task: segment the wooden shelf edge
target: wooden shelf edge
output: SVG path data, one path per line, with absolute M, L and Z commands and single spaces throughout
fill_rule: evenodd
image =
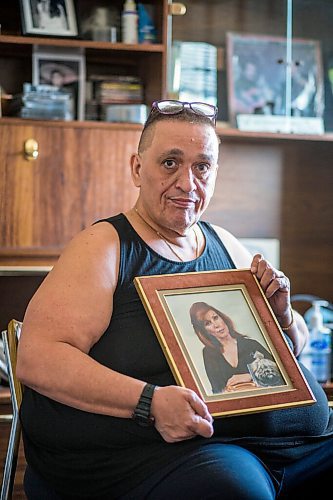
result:
M 217 125 L 216 130 L 221 139 L 242 140 L 246 139 L 247 140 L 257 142 L 265 140 L 274 141 L 303 141 L 326 142 L 333 142 L 333 132 L 329 132 L 327 133 L 314 135 L 310 134 L 286 134 L 282 133 L 260 132 L 247 132 L 236 129 L 230 127 L 220 126 L 218 122 Z
M 0 257 L 21 256 L 32 256 L 41 257 L 39 256 L 54 257 L 59 256 L 62 251 L 63 251 L 63 247 L 20 247 L 19 248 L 15 247 L 0 248 Z
M 63 47 L 79 47 L 98 50 L 108 50 L 133 52 L 164 52 L 166 47 L 162 44 L 131 44 L 104 42 L 73 38 L 38 37 L 32 36 L 10 35 L 0 35 L 0 44 L 33 45 L 49 45 Z
M 25 125 L 36 126 L 40 125 L 45 126 L 57 127 L 84 128 L 97 128 L 121 130 L 138 131 L 142 131 L 143 125 L 139 123 L 117 122 L 91 121 L 82 121 L 72 120 L 68 121 L 58 120 L 50 120 L 28 119 L 17 117 L 2 117 L 0 120 L 0 124 L 17 125 Z
M 53 266 L 49 266 L 31 265 L 30 266 L 24 265 L 0 265 L 0 276 L 43 276 L 51 271 Z
M 7 269 L 12 273 L 11 269 L 16 268 L 29 268 L 31 267 L 35 269 L 34 273 L 38 273 L 37 268 L 48 268 L 52 267 L 58 259 L 63 249 L 59 247 L 31 248 L 32 247 L 22 248 L 11 248 L 7 247 L 6 249 L 0 249 L 0 269 Z
M 319 135 L 306 135 L 290 134 L 268 133 L 246 132 L 237 129 L 221 127 L 217 124 L 217 132 L 221 139 L 225 139 L 228 141 L 241 141 L 258 142 L 269 141 L 273 142 L 278 141 L 332 142 L 333 142 L 333 134 L 331 132 Z M 115 122 L 91 121 L 83 121 L 71 120 L 73 121 L 27 119 L 16 117 L 1 117 L 0 124 L 35 125 L 41 124 L 44 126 L 52 126 L 82 128 L 106 128 L 118 130 L 134 130 L 141 131 L 143 127 L 141 123 Z

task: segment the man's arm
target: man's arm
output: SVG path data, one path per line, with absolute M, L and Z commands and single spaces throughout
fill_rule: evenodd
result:
M 290 294 L 290 282 L 283 272 L 275 269 L 262 255 L 256 254 L 253 258 L 251 265 L 251 272 L 256 276 L 281 327 L 289 337 L 293 344 L 294 348 L 294 353 L 297 357 L 304 347 L 309 335 L 305 322 L 299 314 L 291 309 Z
M 113 304 L 113 295 L 117 281 L 119 254 L 119 241 L 115 230 L 108 224 L 101 223 L 84 230 L 72 240 L 52 270 L 45 279 L 30 302 L 25 315 L 18 351 L 17 375 L 24 384 L 51 398 L 71 406 L 88 411 L 126 417 L 131 415 L 130 408 L 136 405 L 142 390 L 142 383 L 106 368 L 87 355 L 90 349 L 99 339 L 107 328 L 111 317 Z
M 50 398 L 65 404 L 85 411 L 126 418 L 130 418 L 144 388 L 145 382 L 114 371 L 97 362 L 88 355 L 91 348 L 103 334 L 109 324 L 112 313 L 114 292 L 117 282 L 119 262 L 119 242 L 117 232 L 107 223 L 101 223 L 85 230 L 73 239 L 53 269 L 48 275 L 30 302 L 25 315 L 18 351 L 17 375 L 23 384 Z M 175 386 L 167 386 L 156 389 L 152 401 L 151 413 L 155 420 L 155 426 L 167 443 L 191 438 L 197 435 L 208 437 L 213 434 L 212 419 L 206 405 L 192 390 Z
M 309 331 L 304 319 L 300 313 L 293 309 L 294 324 L 286 334 L 288 335 L 292 342 L 294 346 L 294 355 L 299 356 L 304 348 L 309 339 Z

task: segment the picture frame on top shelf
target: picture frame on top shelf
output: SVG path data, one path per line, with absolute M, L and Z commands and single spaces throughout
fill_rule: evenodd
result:
M 33 85 L 52 85 L 64 91 L 71 92 L 73 99 L 73 119 L 78 120 L 84 120 L 85 114 L 85 91 L 86 69 L 85 58 L 82 49 L 71 48 L 67 50 L 63 48 L 61 50 L 51 47 L 46 47 L 34 46 L 32 61 L 32 65 Z
M 20 0 L 21 17 L 22 25 L 22 30 L 24 35 L 42 35 L 56 37 L 78 37 L 78 27 L 76 14 L 74 0 Z
M 306 381 L 256 277 L 251 273 L 250 269 L 182 273 L 165 275 L 139 276 L 134 278 L 134 284 L 171 370 L 178 385 L 192 389 L 206 404 L 212 415 L 216 417 L 265 411 L 274 409 L 313 404 L 315 399 Z M 237 366 L 231 370 L 231 363 L 222 362 L 221 346 L 225 335 L 231 335 L 240 347 Z M 220 317 L 220 322 L 215 329 L 216 316 Z M 213 312 L 213 316 L 205 316 Z
M 232 125 L 242 130 L 270 132 L 324 133 L 323 117 L 324 113 L 324 81 L 321 49 L 319 40 L 293 38 L 291 48 L 291 63 L 287 62 L 287 38 L 281 37 L 269 36 L 228 32 L 226 38 L 227 74 L 227 80 L 229 119 Z

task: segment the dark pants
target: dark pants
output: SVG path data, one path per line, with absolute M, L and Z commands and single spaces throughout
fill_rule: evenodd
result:
M 328 486 L 332 479 L 333 469 L 333 448 L 331 440 L 314 452 L 304 458 L 277 471 L 272 472 L 252 453 L 238 446 L 222 444 L 212 444 L 201 448 L 197 451 L 182 457 L 147 479 L 143 483 L 119 500 L 183 500 L 187 498 L 194 500 L 207 500 L 211 499 L 236 500 L 272 500 L 276 498 L 305 498 L 312 494 L 318 494 L 318 487 Z M 28 500 L 61 500 L 72 498 L 58 495 L 39 477 L 28 467 L 26 472 L 24 485 Z M 95 497 L 95 500 L 111 500 L 116 497 L 109 495 L 105 498 Z

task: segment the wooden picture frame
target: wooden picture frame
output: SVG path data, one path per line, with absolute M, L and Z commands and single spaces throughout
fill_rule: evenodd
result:
M 181 386 L 192 389 L 204 400 L 213 416 L 222 416 L 271 410 L 281 408 L 306 405 L 314 403 L 315 399 L 282 332 L 271 308 L 256 278 L 248 268 L 228 271 L 215 271 L 136 277 L 134 283 L 177 383 Z M 213 365 L 206 364 L 210 358 L 207 354 L 217 356 L 213 352 L 214 346 L 210 341 L 211 336 L 205 336 L 202 330 L 198 333 L 191 323 L 190 312 L 196 308 L 193 304 L 203 303 L 230 318 L 237 332 L 244 333 L 251 339 L 251 344 L 263 347 L 271 354 L 271 364 L 276 372 L 271 379 L 268 373 L 259 382 L 260 370 L 256 373 L 257 379 L 252 378 L 252 382 L 235 385 L 230 391 L 227 386 L 219 392 L 214 392 L 212 380 L 207 376 Z M 259 352 L 255 347 L 255 363 Z
M 55 37 L 78 37 L 78 30 L 77 21 L 74 3 L 74 0 L 20 0 L 22 27 L 23 35 L 43 35 Z
M 229 118 L 232 126 L 247 130 L 243 124 L 249 123 L 253 125 L 252 131 L 284 131 L 282 125 L 286 121 L 286 117 L 290 117 L 291 123 L 304 129 L 304 133 L 323 131 L 324 97 L 324 79 L 320 43 L 316 40 L 293 38 L 291 46 L 291 63 L 287 62 L 287 38 L 229 32 L 226 36 L 227 78 Z M 295 133 L 299 130 L 290 130 Z
M 38 46 L 34 48 L 32 61 L 33 69 L 32 67 L 33 85 L 39 85 L 43 84 L 50 85 L 54 85 L 63 90 L 70 92 L 73 96 L 73 119 L 80 120 L 84 120 L 85 96 L 85 77 L 86 73 L 85 56 L 80 49 L 54 49 L 50 47 L 45 48 Z

